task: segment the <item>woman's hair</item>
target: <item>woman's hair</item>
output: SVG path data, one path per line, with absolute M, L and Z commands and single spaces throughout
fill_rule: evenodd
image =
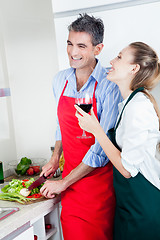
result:
M 156 102 L 156 101 L 150 92 L 156 85 L 160 79 L 160 62 L 156 53 L 151 47 L 146 44 L 142 42 L 134 42 L 128 45 L 133 49 L 133 55 L 134 57 L 133 64 L 139 64 L 140 68 L 133 80 L 132 79 L 130 87 L 133 91 L 136 89 L 140 87 L 144 87 L 143 91 L 147 96 L 153 104 L 154 107 L 160 122 L 160 111 Z
M 103 22 L 100 18 L 96 18 L 93 16 L 89 16 L 89 15 L 85 13 L 83 14 L 79 14 L 79 17 L 73 22 L 68 26 L 68 30 L 70 31 L 81 32 L 85 32 L 91 35 L 92 39 L 92 43 L 94 47 L 95 46 L 103 42 L 104 34 L 104 26 Z

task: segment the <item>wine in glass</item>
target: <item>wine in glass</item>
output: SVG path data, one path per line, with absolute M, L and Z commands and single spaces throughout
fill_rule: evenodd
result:
M 84 96 L 85 97 L 78 97 L 78 95 L 75 99 L 75 104 L 77 104 L 81 109 L 87 113 L 89 113 L 92 107 L 93 103 L 93 93 L 86 92 Z M 90 135 L 86 135 L 86 133 L 84 129 L 83 132 L 81 136 L 77 136 L 77 138 L 91 138 L 91 136 Z

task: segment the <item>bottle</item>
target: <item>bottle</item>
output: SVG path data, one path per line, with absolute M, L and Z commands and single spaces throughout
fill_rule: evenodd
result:
M 1 160 L 0 162 L 0 184 L 3 183 L 4 183 L 4 179 L 3 170 L 3 166 Z

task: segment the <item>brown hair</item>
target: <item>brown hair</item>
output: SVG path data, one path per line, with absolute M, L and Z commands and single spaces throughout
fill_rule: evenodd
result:
M 144 87 L 143 91 L 153 104 L 154 107 L 160 122 L 160 111 L 157 103 L 153 96 L 152 96 L 150 92 L 157 84 L 160 79 L 160 63 L 158 57 L 156 53 L 151 47 L 146 44 L 142 42 L 134 42 L 128 45 L 134 50 L 134 52 L 133 50 L 134 58 L 133 63 L 138 64 L 139 64 L 140 68 L 136 75 L 132 81 L 130 87 L 133 91 L 138 88 L 140 87 Z

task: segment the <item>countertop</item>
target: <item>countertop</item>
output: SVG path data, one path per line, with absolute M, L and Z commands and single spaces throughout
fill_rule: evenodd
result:
M 53 199 L 44 199 L 44 201 L 41 201 L 39 202 L 26 205 L 21 204 L 17 202 L 13 202 L 0 200 L 0 207 L 18 207 L 19 209 L 20 210 L 16 212 L 11 215 L 0 221 L 0 239 L 1 239 L 7 235 L 21 227 L 22 225 L 29 224 L 32 220 L 41 215 L 53 207 L 56 203 L 60 202 L 60 195 L 59 195 Z M 8 177 L 6 182 L 10 181 Z M 55 180 L 58 180 L 56 177 Z M 11 179 L 13 178 L 12 176 Z

